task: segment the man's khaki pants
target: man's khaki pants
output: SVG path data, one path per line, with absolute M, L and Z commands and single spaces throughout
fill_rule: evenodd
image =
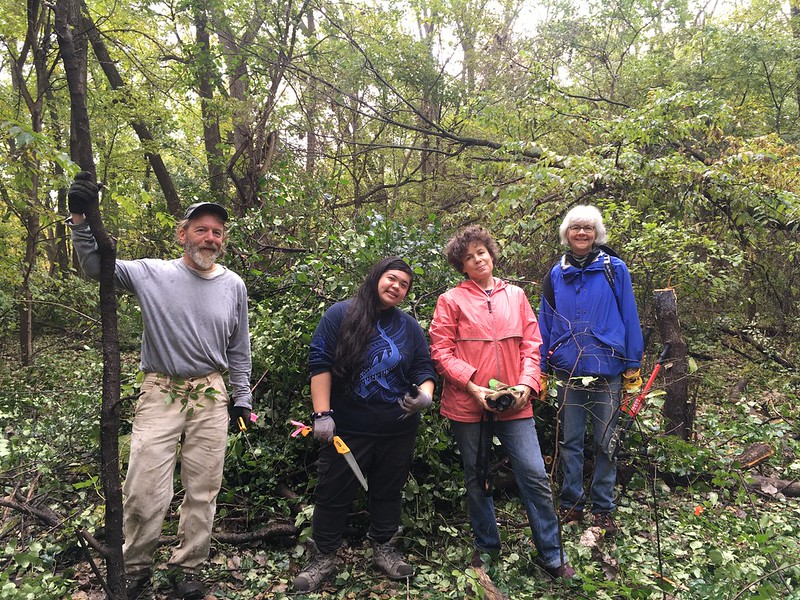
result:
M 126 573 L 130 575 L 141 573 L 151 568 L 165 516 L 173 496 L 173 475 L 180 447 L 181 463 L 180 476 L 185 495 L 179 511 L 178 543 L 168 563 L 188 569 L 196 569 L 208 556 L 217 495 L 221 486 L 228 425 L 228 395 L 221 374 L 215 372 L 208 375 L 184 380 L 155 373 L 145 374 L 134 415 L 129 466 L 123 489 L 124 544 L 123 549 Z

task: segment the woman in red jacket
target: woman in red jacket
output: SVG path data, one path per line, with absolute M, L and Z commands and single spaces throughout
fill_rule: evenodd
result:
M 571 578 L 575 573 L 562 550 L 558 524 L 548 477 L 541 454 L 529 399 L 532 391 L 538 395 L 540 372 L 539 348 L 541 341 L 536 317 L 523 290 L 492 275 L 499 248 L 487 230 L 478 225 L 468 227 L 448 241 L 445 252 L 450 263 L 467 279 L 439 297 L 430 327 L 431 355 L 437 370 L 445 379 L 441 402 L 441 414 L 449 419 L 463 461 L 469 515 L 473 531 L 475 547 L 472 564 L 480 567 L 484 554 L 496 555 L 501 547 L 492 498 L 476 468 L 482 449 L 491 447 L 492 436 L 497 435 L 509 457 L 527 513 L 540 564 L 551 577 Z M 517 390 L 514 403 L 507 407 L 496 401 L 488 385 L 493 378 Z

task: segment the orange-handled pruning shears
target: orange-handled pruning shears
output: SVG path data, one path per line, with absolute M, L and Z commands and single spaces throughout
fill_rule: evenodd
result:
M 239 429 L 241 432 L 245 432 L 247 430 L 247 426 L 243 417 L 239 416 L 237 420 Z M 250 420 L 253 424 L 257 421 L 258 417 L 256 414 L 251 412 L 250 415 Z
M 338 453 L 345 459 L 354 474 L 366 492 L 368 490 L 368 484 L 361 470 L 346 443 L 337 434 L 333 438 L 333 444 Z M 306 436 L 313 431 L 312 427 L 305 425 L 304 423 L 292 420 L 291 424 L 297 427 L 290 437 L 296 437 L 299 435 Z

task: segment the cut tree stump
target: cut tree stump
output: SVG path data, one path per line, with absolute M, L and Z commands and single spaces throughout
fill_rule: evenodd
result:
M 682 337 L 677 308 L 677 298 L 674 288 L 654 290 L 654 307 L 656 323 L 662 343 L 670 345 L 670 353 L 664 370 L 666 397 L 662 412 L 666 421 L 664 433 L 677 436 L 684 440 L 689 440 L 692 432 L 695 410 L 694 403 L 690 400 L 688 390 L 689 386 L 688 373 L 687 347 Z

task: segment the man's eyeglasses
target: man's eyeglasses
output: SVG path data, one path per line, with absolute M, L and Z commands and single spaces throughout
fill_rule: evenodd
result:
M 582 230 L 588 233 L 593 233 L 595 230 L 595 226 L 591 225 L 571 225 L 568 229 L 572 232 L 579 232 Z

